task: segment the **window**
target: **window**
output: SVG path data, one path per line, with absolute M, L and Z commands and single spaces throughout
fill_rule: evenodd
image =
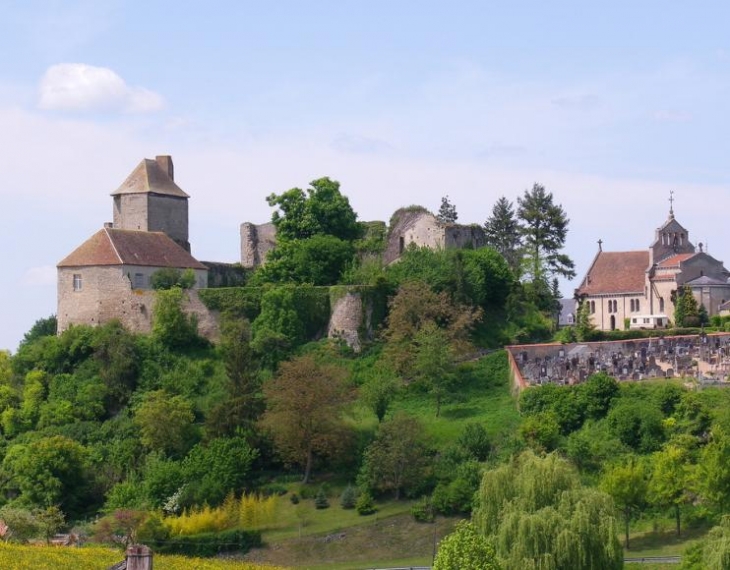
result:
M 641 300 L 637 299 L 635 301 L 635 308 L 636 312 L 639 312 L 640 310 L 640 301 Z
M 140 273 L 135 273 L 134 278 L 134 288 L 136 289 L 140 289 L 145 287 L 145 278 L 144 274 Z
M 73 274 L 73 290 L 76 291 L 80 291 L 82 288 L 82 278 L 81 274 Z
M 664 301 L 663 297 L 660 297 L 659 300 L 659 311 L 663 313 L 665 309 L 664 306 Z
M 631 299 L 630 302 L 630 310 L 631 312 L 635 312 L 635 304 L 634 299 Z
M 591 313 L 595 313 L 595 301 L 591 301 L 591 306 L 590 311 Z

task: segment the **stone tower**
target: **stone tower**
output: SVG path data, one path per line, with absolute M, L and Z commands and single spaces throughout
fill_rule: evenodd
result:
M 157 156 L 155 160 L 143 159 L 116 191 L 111 194 L 113 198 L 113 227 L 117 229 L 163 232 L 185 249 L 190 252 L 188 221 L 188 195 L 175 184 L 173 163 L 171 156 Z

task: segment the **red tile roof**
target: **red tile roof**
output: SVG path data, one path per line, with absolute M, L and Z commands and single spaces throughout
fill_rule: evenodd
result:
M 180 197 L 185 198 L 190 198 L 168 175 L 160 166 L 156 160 L 147 159 L 143 159 L 117 190 L 111 194 L 113 196 L 123 194 L 150 193 Z
M 181 269 L 207 269 L 204 265 L 195 259 L 184 249 L 165 234 L 160 232 L 135 231 L 105 228 L 95 234 L 59 263 L 58 267 L 108 266 L 113 265 L 132 265 L 156 267 L 169 267 Z
M 663 260 L 656 265 L 659 267 L 672 267 L 679 266 L 680 263 L 696 255 L 696 253 L 684 253 L 680 254 L 677 254 Z
M 636 293 L 643 292 L 645 284 L 645 272 L 648 268 L 650 259 L 648 250 L 644 251 L 614 252 L 599 252 L 587 274 L 578 290 L 579 295 Z

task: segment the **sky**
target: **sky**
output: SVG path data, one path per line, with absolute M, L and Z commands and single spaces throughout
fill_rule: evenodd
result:
M 143 158 L 172 154 L 177 182 L 190 196 L 190 238 L 193 255 L 202 260 L 238 262 L 240 222 L 268 222 L 272 213 L 264 198 L 326 175 L 338 181 L 361 220 L 388 220 L 395 209 L 416 203 L 436 211 L 447 194 L 464 223 L 484 223 L 499 196 L 514 201 L 535 183 L 543 184 L 571 219 L 565 252 L 575 261 L 578 279 L 560 284 L 564 296 L 570 296 L 595 256 L 600 238 L 606 251 L 646 249 L 669 212 L 669 191 L 674 191 L 674 212 L 694 243 L 703 242 L 713 256 L 730 264 L 727 216 L 730 211 L 730 34 L 730 2 L 629 1 L 593 2 L 374 0 L 246 1 L 0 0 L 0 259 L 5 276 L 0 281 L 0 347 L 13 351 L 36 320 L 56 313 L 56 264 L 113 217 L 110 195 Z

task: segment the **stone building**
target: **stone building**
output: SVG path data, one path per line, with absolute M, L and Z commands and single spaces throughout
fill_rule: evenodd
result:
M 722 263 L 703 251 L 701 243 L 698 252 L 689 239 L 689 233 L 675 218 L 671 207 L 669 217 L 656 231 L 654 240 L 647 250 L 616 252 L 603 251 L 600 239 L 598 252 L 576 292 L 576 297 L 582 303 L 587 303 L 592 322 L 600 330 L 624 329 L 624 320 L 651 323 L 655 321 L 652 317 L 664 317 L 661 322 L 674 319 L 674 298 L 678 289 L 683 286 L 689 286 L 698 303 L 704 305 L 710 315 L 718 314 L 720 304 L 730 298 L 729 272 Z
M 276 228 L 272 222 L 257 225 L 249 222 L 244 222 L 240 227 L 241 266 L 245 268 L 252 269 L 264 264 L 267 254 L 276 246 Z
M 144 159 L 113 194 L 113 223 L 108 223 L 58 264 L 58 305 L 57 312 L 59 333 L 73 324 L 97 325 L 117 318 L 131 330 L 142 332 L 149 330 L 152 299 L 150 277 L 156 270 L 167 268 L 193 271 L 195 275 L 195 288 L 207 288 L 207 267 L 190 255 L 188 231 L 188 195 L 175 184 L 172 159 L 168 156 L 159 156 L 154 160 Z

